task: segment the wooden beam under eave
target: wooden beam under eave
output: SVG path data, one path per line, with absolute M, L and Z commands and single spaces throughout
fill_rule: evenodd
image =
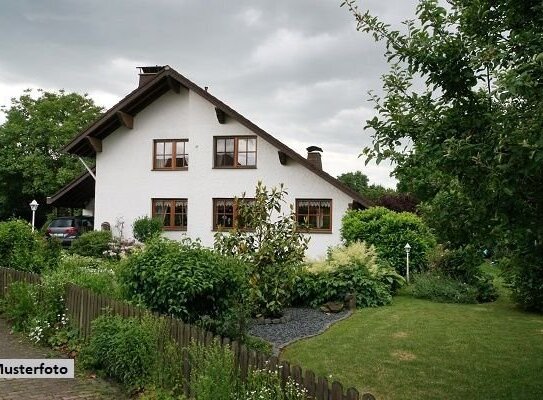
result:
M 225 112 L 217 107 L 215 107 L 216 114 L 218 122 L 221 124 L 225 124 L 226 122 L 226 116 Z
M 131 115 L 125 112 L 121 111 L 117 111 L 117 116 L 122 125 L 123 125 L 129 129 L 133 129 L 134 123 L 134 117 Z
M 181 83 L 176 80 L 170 76 L 166 77 L 169 88 L 171 89 L 171 90 L 178 94 L 180 93 Z
M 90 145 L 96 153 L 98 153 L 102 152 L 102 140 L 94 137 L 87 136 L 86 138 L 88 141 Z
M 288 157 L 287 154 L 282 151 L 279 150 L 278 152 L 279 160 L 282 166 L 283 165 L 287 165 L 287 161 Z

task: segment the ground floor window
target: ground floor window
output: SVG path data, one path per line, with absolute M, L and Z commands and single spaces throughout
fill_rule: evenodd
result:
M 238 205 L 240 201 L 249 202 L 255 201 L 252 199 L 216 198 L 213 201 L 213 230 L 228 230 L 234 228 L 244 228 L 245 226 L 238 211 Z
M 302 227 L 311 231 L 318 232 L 332 232 L 332 199 L 296 199 L 296 217 L 298 226 Z
M 160 219 L 162 221 L 165 230 L 187 230 L 187 199 L 152 199 L 152 217 Z

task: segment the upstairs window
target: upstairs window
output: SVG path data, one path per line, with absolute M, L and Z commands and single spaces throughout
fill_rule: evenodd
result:
M 188 163 L 189 159 L 187 149 L 188 140 L 184 139 L 177 140 L 154 140 L 154 146 L 153 169 L 158 170 L 183 170 L 188 169 Z
M 297 223 L 300 228 L 308 230 L 312 232 L 332 232 L 332 199 L 296 199 L 296 213 Z
M 152 199 L 152 217 L 160 219 L 163 223 L 164 230 L 187 230 L 187 199 Z
M 213 230 L 229 230 L 235 227 L 238 228 L 243 229 L 245 224 L 241 219 L 239 214 L 237 205 L 239 201 L 251 202 L 255 199 L 236 199 L 230 198 L 228 199 L 213 199 Z
M 214 137 L 214 147 L 215 151 L 214 164 L 215 168 L 256 168 L 257 140 L 255 136 L 247 137 L 243 137 Z

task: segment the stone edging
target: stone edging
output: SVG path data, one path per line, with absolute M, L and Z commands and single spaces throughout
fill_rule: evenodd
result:
M 286 347 L 298 341 L 305 339 L 311 338 L 322 334 L 327 330 L 334 324 L 341 321 L 345 320 L 353 315 L 353 310 L 348 310 L 347 314 L 339 319 L 328 322 L 322 329 L 317 332 L 313 334 L 308 335 L 299 337 L 289 341 L 279 346 L 273 345 L 273 349 L 272 351 L 274 355 L 279 356 L 284 349 Z

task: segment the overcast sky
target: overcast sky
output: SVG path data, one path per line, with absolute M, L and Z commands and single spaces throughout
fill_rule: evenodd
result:
M 363 131 L 364 121 L 375 114 L 368 100 L 367 90 L 380 90 L 380 76 L 387 71 L 382 44 L 377 44 L 367 35 L 356 31 L 354 19 L 338 0 L 28 0 L 0 0 L 0 104 L 8 105 L 10 97 L 18 97 L 25 88 L 63 89 L 88 94 L 100 105 L 110 107 L 137 86 L 137 66 L 167 64 L 200 86 L 209 86 L 210 92 L 249 119 L 303 155 L 307 146 L 317 145 L 323 148 L 323 168 L 334 176 L 344 172 L 360 170 L 370 177 L 370 182 L 394 187 L 388 163 L 365 166 L 363 158 L 358 158 L 362 148 L 371 142 L 371 132 Z M 389 23 L 397 25 L 404 20 L 413 17 L 416 0 L 360 0 L 360 7 L 371 11 Z

